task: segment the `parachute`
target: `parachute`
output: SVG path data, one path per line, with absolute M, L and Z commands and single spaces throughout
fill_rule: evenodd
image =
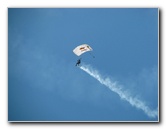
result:
M 94 50 L 87 44 L 83 44 L 78 46 L 72 51 L 78 56 L 79 56 L 86 52 Z

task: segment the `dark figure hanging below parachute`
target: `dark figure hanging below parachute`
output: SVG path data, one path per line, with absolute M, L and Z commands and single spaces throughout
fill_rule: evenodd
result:
M 81 59 L 80 59 L 78 60 L 77 61 L 77 62 L 75 66 L 79 66 L 81 62 Z

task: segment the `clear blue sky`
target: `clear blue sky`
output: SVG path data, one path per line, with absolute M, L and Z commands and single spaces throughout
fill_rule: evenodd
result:
M 9 8 L 8 11 L 8 120 L 11 121 L 157 121 L 159 118 L 150 118 L 142 111 L 132 106 L 127 102 L 123 100 L 115 93 L 111 91 L 93 78 L 75 66 L 76 60 L 79 58 L 71 51 L 78 45 L 85 43 L 89 44 L 93 49 L 94 60 L 87 52 L 82 57 L 82 62 L 89 64 L 99 70 L 102 75 L 107 76 L 118 82 L 126 90 L 143 101 L 152 109 L 158 108 L 158 8 L 126 9 L 115 8 L 111 9 L 106 8 L 98 9 L 91 9 L 83 8 L 79 9 L 51 8 L 47 9 Z

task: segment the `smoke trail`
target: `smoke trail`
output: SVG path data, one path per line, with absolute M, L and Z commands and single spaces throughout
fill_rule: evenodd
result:
M 123 99 L 127 101 L 133 106 L 134 106 L 139 109 L 143 110 L 149 117 L 153 117 L 153 118 L 158 116 L 158 110 L 152 110 L 142 101 L 136 98 L 132 97 L 129 93 L 124 91 L 123 89 L 122 91 L 122 87 L 115 82 L 111 81 L 110 78 L 105 78 L 105 79 L 100 75 L 98 71 L 94 69 L 89 65 L 83 65 L 79 67 L 81 68 L 79 69 L 81 69 L 87 73 L 91 76 L 98 80 L 99 82 L 107 87 L 111 90 L 119 95 L 121 99 Z

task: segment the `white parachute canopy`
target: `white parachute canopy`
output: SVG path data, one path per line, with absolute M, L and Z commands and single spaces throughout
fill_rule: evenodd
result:
M 79 56 L 84 53 L 90 51 L 94 50 L 87 44 L 83 44 L 78 46 L 72 51 L 78 56 Z

